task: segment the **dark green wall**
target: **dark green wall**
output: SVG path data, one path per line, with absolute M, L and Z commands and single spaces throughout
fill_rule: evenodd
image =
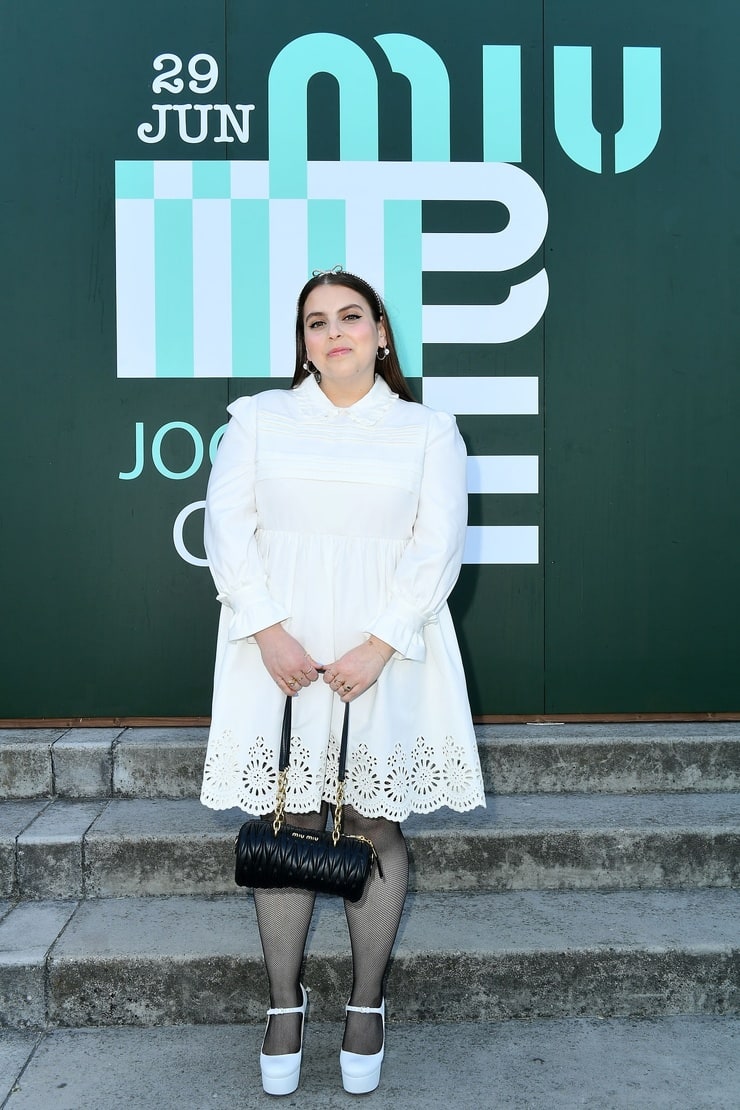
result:
M 522 339 L 498 347 L 426 348 L 423 375 L 539 375 L 542 413 L 535 417 L 460 416 L 470 454 L 538 454 L 542 463 L 539 495 L 472 495 L 470 524 L 539 524 L 541 564 L 465 566 L 453 600 L 476 714 L 737 711 L 739 501 L 738 224 L 740 74 L 735 59 L 740 10 L 722 0 L 596 4 L 580 0 L 466 0 L 455 7 L 382 2 L 356 9 L 288 1 L 273 9 L 240 0 L 132 0 L 126 5 L 5 1 L 0 5 L 5 156 L 0 165 L 0 212 L 5 293 L 2 301 L 3 493 L 2 503 L 3 635 L 0 717 L 206 714 L 218 607 L 207 571 L 184 563 L 172 548 L 172 523 L 184 505 L 203 498 L 208 468 L 183 481 L 166 480 L 150 463 L 136 481 L 118 480 L 133 464 L 134 424 L 144 422 L 146 443 L 168 421 L 188 421 L 207 438 L 222 423 L 229 398 L 275 383 L 264 380 L 126 380 L 116 378 L 114 161 L 129 159 L 267 158 L 267 72 L 281 48 L 301 35 L 328 30 L 356 41 L 375 64 L 380 82 L 380 158 L 410 159 L 407 82 L 391 73 L 373 37 L 390 31 L 416 35 L 438 51 L 448 68 L 452 93 L 452 160 L 482 159 L 481 45 L 522 45 L 522 167 L 542 186 L 551 213 L 543 252 L 510 275 L 424 275 L 424 303 L 497 301 L 544 263 L 551 293 L 544 320 Z M 221 66 L 218 102 L 255 102 L 250 144 L 187 146 L 175 138 L 144 148 L 136 126 L 152 116 L 152 58 L 162 52 L 214 54 Z M 592 173 L 571 160 L 558 142 L 553 123 L 553 48 L 557 45 L 593 46 L 595 126 L 603 133 L 603 173 Z M 622 124 L 622 46 L 658 46 L 662 53 L 662 132 L 650 157 L 629 172 L 614 174 L 612 137 Z M 309 158 L 337 159 L 337 103 L 330 78 L 316 78 L 310 99 Z M 473 231 L 481 214 L 425 205 L 424 230 L 454 219 Z M 173 470 L 187 468 L 193 446 L 173 433 L 166 442 L 165 461 Z M 192 551 L 202 550 L 195 515 L 185 536 Z
M 740 10 L 716 0 L 707 4 L 622 3 L 608 15 L 590 3 L 562 0 L 553 5 L 545 26 L 546 87 L 550 86 L 551 43 L 592 44 L 596 72 L 594 117 L 608 133 L 621 125 L 620 76 L 614 42 L 662 45 L 663 125 L 656 151 L 639 167 L 622 175 L 583 173 L 563 155 L 549 126 L 545 130 L 545 189 L 551 213 L 546 255 L 552 293 L 545 324 L 545 708 L 546 712 L 731 711 L 739 709 L 737 626 L 740 609 L 738 574 L 740 441 L 738 437 L 740 322 L 736 295 L 740 225 L 735 214 L 740 180 L 740 145 L 736 134 L 740 79 L 730 48 L 740 25 Z M 614 146 L 605 142 L 605 163 Z

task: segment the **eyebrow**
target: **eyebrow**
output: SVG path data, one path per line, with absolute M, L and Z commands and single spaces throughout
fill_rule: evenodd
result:
M 344 312 L 351 308 L 355 308 L 363 312 L 365 311 L 360 304 L 353 303 L 342 307 L 337 311 L 340 313 Z M 305 318 L 306 323 L 311 317 L 318 316 L 325 316 L 328 314 L 320 311 L 316 311 L 308 314 Z

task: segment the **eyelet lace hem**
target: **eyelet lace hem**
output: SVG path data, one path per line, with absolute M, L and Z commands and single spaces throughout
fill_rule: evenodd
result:
M 441 744 L 434 745 L 421 736 L 415 740 L 409 756 L 400 742 L 395 744 L 387 757 L 380 758 L 362 743 L 350 754 L 344 801 L 364 816 L 403 821 L 411 812 L 427 813 L 444 806 L 462 812 L 485 804 L 484 787 L 478 761 L 471 762 L 463 747 L 448 735 Z M 201 800 L 209 808 L 224 809 L 236 806 L 250 813 L 265 814 L 274 810 L 277 782 L 277 770 L 272 747 L 260 736 L 247 748 L 245 760 L 241 755 L 229 729 L 221 735 L 221 742 L 206 759 Z M 291 738 L 291 763 L 288 781 L 286 808 L 288 812 L 307 812 L 319 809 L 322 800 L 334 804 L 336 798 L 339 746 L 337 737 L 332 733 L 326 750 L 317 764 L 299 735 Z

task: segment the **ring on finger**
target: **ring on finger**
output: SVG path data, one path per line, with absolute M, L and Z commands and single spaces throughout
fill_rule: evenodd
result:
M 294 689 L 297 684 L 295 680 L 291 680 L 286 683 L 287 684 L 289 688 Z
M 345 684 L 343 688 L 346 693 L 350 692 L 353 688 L 351 685 Z

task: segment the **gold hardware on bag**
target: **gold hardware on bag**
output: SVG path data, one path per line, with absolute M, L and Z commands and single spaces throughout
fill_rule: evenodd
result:
M 383 873 L 379 857 L 375 849 L 372 841 L 366 837 L 358 834 L 350 834 L 349 838 L 361 841 L 369 845 L 372 856 L 377 866 L 380 877 L 383 878 Z
M 344 781 L 340 780 L 337 784 L 337 792 L 334 816 L 334 824 L 332 836 L 335 848 L 339 841 L 341 835 L 342 819 L 342 813 L 344 801 Z
M 278 776 L 277 795 L 275 809 L 275 814 L 273 824 L 273 832 L 277 836 L 283 821 L 284 811 L 286 802 L 287 788 L 287 779 L 288 769 L 280 770 Z
M 272 822 L 268 816 L 248 821 L 242 827 L 235 841 L 236 856 L 235 879 L 237 885 L 269 888 L 294 887 L 340 895 L 350 902 L 357 902 L 361 897 L 374 862 L 382 879 L 381 864 L 372 842 L 362 835 L 348 835 L 342 831 L 349 715 L 349 703 L 345 705 L 337 774 L 337 786 L 333 830 L 302 828 L 285 823 L 289 815 L 288 780 L 290 764 L 291 698 L 287 697 L 282 726 L 279 765 Z

